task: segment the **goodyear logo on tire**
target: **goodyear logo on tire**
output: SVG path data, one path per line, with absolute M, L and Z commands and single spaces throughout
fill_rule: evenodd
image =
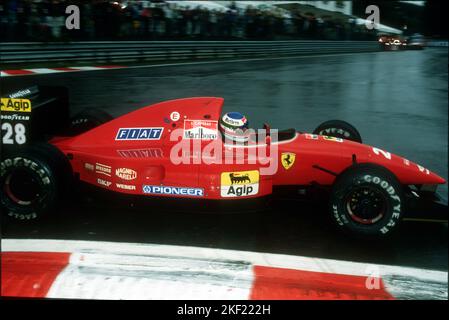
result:
M 31 103 L 29 99 L 21 99 L 5 98 L 1 98 L 0 101 L 0 107 L 1 111 L 8 112 L 31 112 Z
M 223 172 L 221 175 L 221 197 L 241 197 L 255 195 L 259 192 L 259 170 L 253 170 L 251 171 L 229 172 Z

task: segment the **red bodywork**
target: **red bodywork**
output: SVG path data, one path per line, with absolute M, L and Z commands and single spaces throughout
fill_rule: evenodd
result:
M 184 132 L 185 120 L 219 121 L 222 111 L 223 99 L 214 97 L 199 97 L 167 101 L 148 106 L 122 116 L 75 137 L 56 137 L 50 142 L 68 156 L 74 172 L 79 175 L 80 180 L 116 192 L 152 196 L 197 198 L 199 194 L 148 194 L 143 191 L 145 185 L 193 188 L 204 190 L 200 197 L 208 199 L 218 199 L 229 200 L 243 198 L 255 198 L 271 194 L 273 186 L 294 185 L 306 186 L 315 183 L 322 185 L 332 185 L 337 175 L 355 163 L 374 163 L 389 169 L 403 185 L 441 184 L 446 183 L 444 179 L 424 168 L 403 158 L 367 145 L 340 139 L 329 139 L 325 137 L 296 132 L 292 137 L 283 141 L 270 143 L 265 139 L 258 143 L 258 150 L 268 152 L 267 146 L 278 145 L 277 154 L 265 156 L 265 160 L 275 159 L 277 168 L 269 174 L 260 176 L 257 193 L 224 198 L 221 194 L 224 182 L 222 173 L 234 173 L 238 176 L 245 176 L 245 172 L 258 171 L 267 166 L 259 163 L 218 163 L 210 164 L 202 163 L 174 164 L 169 156 L 179 141 L 171 141 L 170 136 L 174 130 L 179 129 Z M 153 140 L 115 140 L 122 128 L 163 128 L 160 138 Z M 202 151 L 211 141 L 191 140 L 189 159 L 194 161 L 193 145 L 199 144 Z M 293 163 L 287 170 L 282 164 L 284 153 L 290 153 L 290 161 L 294 157 Z M 221 160 L 225 158 L 225 151 L 232 148 L 222 142 L 220 135 L 216 141 L 222 150 Z M 240 158 L 246 159 L 252 147 L 240 147 Z M 240 180 L 244 186 L 255 175 L 251 175 L 246 179 Z M 239 157 L 233 154 L 233 160 Z

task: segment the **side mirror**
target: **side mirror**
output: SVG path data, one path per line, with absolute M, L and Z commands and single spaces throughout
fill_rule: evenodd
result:
M 271 127 L 266 123 L 263 124 L 263 129 L 267 130 L 266 131 L 267 136 L 268 136 L 270 135 Z
M 263 124 L 263 128 L 265 131 L 265 143 L 268 145 L 272 144 L 271 143 L 271 137 L 270 135 L 271 127 L 266 123 Z

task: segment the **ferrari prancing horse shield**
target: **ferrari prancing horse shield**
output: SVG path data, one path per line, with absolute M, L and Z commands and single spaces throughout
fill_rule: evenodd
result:
M 287 152 L 286 152 L 281 154 L 281 162 L 284 168 L 287 170 L 291 168 L 295 162 L 296 155 L 295 153 Z

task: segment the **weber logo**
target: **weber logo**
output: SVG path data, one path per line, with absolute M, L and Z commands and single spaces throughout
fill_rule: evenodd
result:
M 161 137 L 163 131 L 163 127 L 158 127 L 156 128 L 120 128 L 117 133 L 115 141 L 116 140 L 159 140 Z
M 136 190 L 136 186 L 134 185 L 128 185 L 124 184 L 116 183 L 116 187 L 119 189 L 127 190 L 132 191 Z
M 216 140 L 218 137 L 218 122 L 210 120 L 185 120 L 184 125 L 184 132 L 183 137 L 184 139 L 201 140 Z
M 251 171 L 231 172 L 223 172 L 221 175 L 221 197 L 238 197 L 249 196 L 258 194 L 259 188 L 259 173 L 256 169 Z

